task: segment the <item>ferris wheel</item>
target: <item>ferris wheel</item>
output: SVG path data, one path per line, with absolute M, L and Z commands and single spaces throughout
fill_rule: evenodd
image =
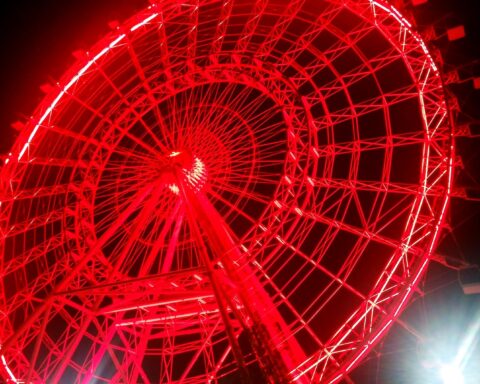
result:
M 420 36 L 394 7 L 381 0 L 184 0 L 163 0 L 153 4 L 114 29 L 70 68 L 38 107 L 17 140 L 0 172 L 0 377 L 3 381 L 33 383 L 291 383 L 337 383 L 362 360 L 398 317 L 412 295 L 434 249 L 445 214 L 452 180 L 453 140 L 440 73 Z

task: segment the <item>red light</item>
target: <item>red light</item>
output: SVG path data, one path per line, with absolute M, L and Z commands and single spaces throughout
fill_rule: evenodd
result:
M 429 1 L 427 0 L 411 0 L 412 4 L 415 6 L 421 5 L 426 3 Z
M 462 38 L 465 37 L 465 30 L 463 25 L 459 25 L 459 26 L 454 27 L 447 30 L 447 36 L 449 41 L 454 41 Z
M 179 382 L 234 381 L 247 373 L 254 357 L 271 382 L 337 382 L 362 360 L 387 331 L 406 304 L 427 265 L 445 216 L 452 179 L 454 149 L 439 71 L 420 36 L 397 10 L 380 0 L 329 2 L 284 1 L 271 8 L 261 0 L 178 2 L 169 0 L 155 3 L 115 29 L 87 53 L 76 55 L 78 61 L 48 93 L 30 121 L 24 126 L 1 171 L 0 196 L 1 261 L 0 330 L 1 359 L 0 378 L 30 382 L 61 382 L 99 380 L 105 382 Z M 456 28 L 448 32 L 457 39 L 464 31 Z

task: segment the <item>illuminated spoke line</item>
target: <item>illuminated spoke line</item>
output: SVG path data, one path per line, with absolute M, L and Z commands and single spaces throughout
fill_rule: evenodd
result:
M 149 174 L 130 175 L 125 173 L 122 179 L 118 179 L 113 176 L 108 178 L 102 179 L 101 187 L 97 195 L 97 199 L 100 198 L 104 199 L 109 197 L 118 199 L 118 197 L 127 196 L 137 189 L 139 187 L 155 180 L 153 177 L 145 177 Z M 112 196 L 116 194 L 118 196 Z
M 143 87 L 146 93 L 150 106 L 153 110 L 156 117 L 157 126 L 160 128 L 163 138 L 167 140 L 167 146 L 165 146 L 156 134 L 155 135 L 147 124 L 146 127 L 146 131 L 152 139 L 153 138 L 156 145 L 160 149 L 165 151 L 168 146 L 168 144 L 172 145 L 173 140 L 170 136 L 170 132 L 165 126 L 161 113 L 158 107 L 158 103 L 153 96 L 153 92 L 140 62 L 139 58 L 136 53 L 131 41 L 127 38 L 127 49 L 134 67 Z
M 119 133 L 120 133 L 134 142 L 145 150 L 150 153 L 154 156 L 158 156 L 158 150 L 151 146 L 143 140 L 137 137 L 130 133 L 129 129 L 121 126 L 116 122 L 111 120 L 110 118 L 104 115 L 101 111 L 94 107 L 89 105 L 87 102 L 80 99 L 75 94 L 69 93 L 65 93 L 65 97 L 69 98 L 73 101 L 78 103 L 81 107 L 90 112 L 95 116 Z M 153 134 L 147 124 L 144 127 L 147 132 Z
M 240 198 L 246 198 L 246 199 L 255 201 L 266 205 L 270 203 L 270 199 L 269 196 L 265 196 L 257 192 L 255 192 L 238 188 L 231 184 L 223 184 L 220 188 L 224 191 L 229 192 L 239 197 Z
M 136 121 L 140 123 L 142 127 L 149 136 L 156 142 L 160 139 L 156 136 L 153 132 L 148 124 L 144 121 L 143 117 L 140 113 L 140 111 L 137 111 L 134 106 L 121 91 L 115 84 L 111 78 L 106 74 L 101 66 L 96 65 L 96 70 L 102 75 L 105 80 L 120 99 L 123 104 L 127 107 L 130 112 L 136 119 Z
M 232 203 L 228 200 L 224 198 L 219 194 L 209 190 L 209 194 L 211 194 L 215 200 L 221 201 L 224 205 L 240 215 L 249 221 L 250 223 L 255 224 L 257 220 L 252 217 L 246 213 L 235 204 Z
M 152 209 L 152 205 L 156 203 L 159 196 L 159 188 L 157 188 L 149 199 L 146 199 L 135 219 L 130 225 L 128 229 L 121 238 L 113 237 L 110 239 L 110 243 L 114 242 L 116 245 L 109 256 L 114 260 L 114 270 L 112 277 L 114 278 L 123 266 L 134 265 L 138 257 L 143 256 L 142 247 L 139 246 L 138 241 L 148 222 L 155 213 L 155 209 Z
M 396 105 L 400 105 L 406 101 L 415 100 L 413 93 L 402 94 L 400 89 L 396 92 L 389 94 L 385 94 L 374 99 L 367 100 L 363 103 L 359 103 L 355 105 L 355 110 L 353 113 L 350 107 L 334 111 L 330 111 L 328 116 L 334 124 L 342 123 L 352 119 L 370 115 L 375 112 L 383 111 L 387 111 L 388 108 Z
M 260 152 L 256 158 L 251 158 L 249 161 L 241 160 L 238 156 L 232 157 L 231 166 L 229 163 L 226 169 L 212 169 L 212 175 L 217 173 L 222 174 L 222 172 L 228 171 L 232 172 L 234 178 L 241 175 L 250 175 L 252 171 L 258 174 L 270 174 L 276 176 L 276 180 L 281 176 L 277 171 L 282 169 L 285 164 L 285 159 L 280 159 L 272 153 L 266 153 Z M 275 169 L 277 172 L 273 171 L 271 172 L 262 170 L 266 168 Z M 255 165 L 262 168 L 258 171 L 254 169 L 253 165 Z
M 269 110 L 257 113 L 254 113 L 255 119 L 251 119 L 237 111 L 226 107 L 222 105 L 212 104 L 207 104 L 206 107 L 211 107 L 219 108 L 220 111 L 225 110 L 226 115 L 219 113 L 215 113 L 214 108 L 212 108 L 209 116 L 205 117 L 200 114 L 193 108 L 190 109 L 190 113 L 194 115 L 188 120 L 192 121 L 196 119 L 200 120 L 196 124 L 201 125 L 206 121 L 208 122 L 208 126 L 213 129 L 213 132 L 218 134 L 225 146 L 232 149 L 236 147 L 236 142 L 242 143 L 242 138 L 235 134 L 235 130 L 216 132 L 217 127 L 219 128 L 223 127 L 222 120 L 228 121 L 229 117 L 228 114 L 233 114 L 233 116 L 239 119 L 244 126 L 249 126 L 256 138 L 261 138 L 266 141 L 270 138 L 271 140 L 271 130 L 269 133 L 269 129 L 274 129 L 274 126 L 271 125 L 270 120 L 276 114 L 275 111 Z M 281 122 L 274 125 L 281 127 L 282 123 Z M 190 124 L 188 125 L 194 127 L 195 124 Z
M 340 278 L 340 274 L 335 274 L 331 272 L 320 263 L 314 260 L 294 246 L 286 242 L 283 244 L 293 250 L 293 254 L 301 256 L 305 261 L 304 265 L 293 273 L 287 282 L 283 283 L 283 287 L 278 287 L 272 279 L 280 271 L 277 271 L 268 277 L 269 283 L 273 286 L 285 303 L 292 305 L 288 299 L 290 295 L 294 293 L 296 288 L 303 284 L 314 270 L 318 269 L 327 275 L 331 280 L 319 295 L 306 307 L 300 315 L 294 308 L 290 308 L 296 315 L 300 322 L 308 324 L 321 312 L 322 308 L 326 306 L 333 297 L 337 291 L 343 287 L 347 289 L 352 293 L 363 301 L 369 303 L 383 313 L 388 313 L 376 303 L 372 302 L 367 297 L 346 281 L 353 268 L 356 263 L 350 263 L 350 271 Z M 369 242 L 359 238 L 357 244 L 364 244 L 358 249 L 352 250 L 353 253 L 349 254 L 349 259 L 353 257 L 358 258 L 362 251 Z M 296 284 L 287 290 L 287 286 L 295 280 L 300 274 L 302 268 L 307 268 L 306 274 Z M 330 289 L 334 284 L 338 284 L 336 288 L 330 292 L 327 298 L 323 297 Z M 307 270 L 309 266 L 314 266 L 314 269 Z M 312 313 L 307 317 L 308 311 Z M 318 339 L 318 344 L 323 345 Z M 309 328 L 307 324 L 305 329 Z M 286 293 L 290 290 L 290 294 Z
M 228 84 L 227 89 L 222 92 L 221 98 L 217 100 L 217 104 L 228 106 L 231 110 L 235 111 L 238 116 L 242 116 L 247 121 L 254 119 L 249 125 L 260 126 L 262 121 L 267 122 L 270 115 L 275 115 L 278 111 L 278 107 L 261 111 L 261 103 L 256 98 L 252 97 L 254 91 L 257 92 L 261 92 L 254 88 L 245 86 L 243 86 L 240 92 L 235 91 L 239 86 L 235 84 Z M 267 96 L 262 95 L 262 101 L 267 101 Z
M 267 184 L 272 185 L 280 180 L 280 175 L 276 173 L 260 172 L 253 174 L 247 174 L 237 173 L 231 172 L 228 176 L 228 180 L 223 181 L 220 179 L 211 182 L 212 186 L 217 189 L 222 190 L 224 185 L 228 186 L 229 185 L 246 185 Z
M 278 159 L 279 155 L 272 152 L 264 152 L 266 151 L 259 152 L 257 158 L 249 161 L 248 160 L 244 160 L 239 156 L 245 152 L 243 150 L 239 150 L 239 155 L 233 157 L 231 169 L 235 169 L 237 174 L 241 174 L 245 173 L 245 169 L 251 167 L 252 160 L 256 160 L 259 164 L 259 166 L 263 168 L 275 166 L 281 169 L 285 163 L 285 159 L 283 157 L 287 154 L 280 156 L 283 158 Z M 276 176 L 280 176 L 277 173 Z
M 340 270 L 336 273 L 337 283 L 339 278 L 343 284 L 336 289 L 340 289 L 342 286 L 347 287 L 343 282 L 347 281 L 351 273 L 353 272 L 356 265 L 369 243 L 369 239 L 358 238 L 356 244 L 347 256 L 344 264 Z M 314 299 L 310 305 L 305 309 L 302 315 L 307 322 L 312 321 L 312 319 L 320 313 L 333 297 L 334 293 L 332 292 L 327 299 L 320 300 L 322 295 L 327 294 L 327 292 L 330 287 L 328 285 L 318 297 Z M 363 301 L 370 301 L 367 297 L 357 289 L 353 287 L 353 284 L 348 283 L 348 289 Z M 312 312 L 312 311 L 316 305 L 317 309 Z M 311 314 L 307 317 L 308 311 Z M 355 292 L 352 291 L 354 288 Z
M 294 335 L 298 329 L 298 331 L 304 329 L 308 332 L 310 337 L 320 346 L 323 346 L 323 344 L 314 330 L 307 321 L 306 323 L 302 317 L 302 316 L 288 298 L 284 293 L 284 287 L 280 287 L 275 281 L 274 274 L 268 274 L 265 268 L 261 267 L 258 263 L 254 262 L 254 266 L 259 270 L 263 278 L 265 278 L 268 282 L 269 287 L 273 288 L 276 293 L 271 297 L 274 301 L 278 296 L 278 305 L 282 304 L 286 305 L 296 318 L 295 320 L 291 322 L 292 332 Z M 295 275 L 300 271 L 298 270 L 294 272 Z
M 235 92 L 238 87 L 236 84 L 228 84 L 224 90 L 220 91 L 220 85 L 219 83 L 214 91 L 208 90 L 200 100 L 202 105 L 207 105 L 211 103 L 220 106 L 229 106 L 229 110 L 235 111 L 235 116 L 250 116 L 246 114 L 244 109 L 251 106 L 242 106 L 252 93 L 254 89 L 247 87 L 242 87 L 239 92 Z M 218 127 L 222 127 L 218 123 L 222 117 L 221 115 L 215 114 L 215 109 L 213 108 L 207 112 L 207 115 L 202 117 L 202 120 L 210 122 L 210 126 L 215 128 Z M 194 113 L 194 110 L 190 109 L 190 113 Z M 199 120 L 196 124 L 201 123 Z M 192 119 L 195 123 L 195 118 Z M 211 95 L 213 92 L 213 98 Z M 185 117 L 189 117 L 186 114 Z M 198 115 L 197 118 L 201 118 Z
M 107 163 L 104 169 L 100 180 L 99 196 L 105 193 L 119 188 L 119 184 L 123 186 L 123 184 L 127 185 L 133 184 L 138 186 L 150 181 L 155 181 L 155 169 L 152 169 L 151 165 L 143 163 L 137 164 L 139 165 L 134 164 L 127 166 L 121 163 L 117 164 Z M 134 171 L 136 165 L 137 167 L 137 172 Z M 158 178 L 158 171 L 157 176 Z M 127 188 L 120 188 L 125 189 Z
M 61 158 L 56 158 L 52 156 L 46 157 L 31 155 L 29 158 L 23 157 L 17 163 L 27 166 L 31 164 L 37 165 L 50 166 L 74 168 L 85 169 L 89 168 L 90 166 L 89 164 L 81 159 L 69 158 L 71 159 Z
M 130 205 L 131 201 L 130 199 L 134 199 L 136 195 L 132 194 L 126 195 L 125 197 L 120 199 L 119 201 L 123 201 L 123 203 L 118 204 L 117 198 L 118 196 L 114 193 L 112 193 L 110 199 L 106 201 L 111 203 L 107 204 L 103 204 L 95 207 L 96 215 L 102 218 L 96 224 L 97 231 L 101 233 L 104 229 L 109 228 L 110 222 L 118 215 L 127 207 Z M 142 202 L 138 207 L 135 212 L 139 212 L 145 209 L 148 203 Z M 132 188 L 132 191 L 139 189 Z M 112 218 L 112 212 L 115 213 Z M 157 190 L 161 190 L 158 187 Z
M 220 317 L 213 325 L 209 331 L 204 335 L 204 339 L 201 343 L 201 346 L 198 348 L 196 353 L 191 358 L 189 363 L 187 364 L 179 381 L 181 384 L 185 380 L 197 361 L 202 357 L 202 354 L 208 354 L 207 350 L 211 348 L 211 341 L 214 334 L 217 330 L 222 322 Z M 202 324 L 203 326 L 203 321 Z
M 303 210 L 302 214 L 305 218 L 328 225 L 331 228 L 335 228 L 352 234 L 359 238 L 363 238 L 389 246 L 393 249 L 403 247 L 402 243 L 396 240 L 379 234 L 399 217 L 409 211 L 410 205 L 405 202 L 408 195 L 401 199 L 389 209 L 377 214 L 377 220 L 372 220 L 368 219 L 369 227 L 361 228 L 344 222 L 344 217 L 337 217 L 340 209 L 342 199 L 337 199 L 337 212 L 333 217 L 330 215 L 326 216 L 327 211 L 323 212 L 319 212 Z M 409 247 L 410 251 L 416 254 L 421 250 L 415 250 L 415 247 Z M 348 198 L 349 204 L 351 200 L 351 195 L 345 195 L 344 198 Z M 324 244 L 326 240 L 321 240 L 318 244 Z M 342 209 L 343 216 L 348 209 Z M 384 223 L 380 224 L 383 218 L 386 219 Z M 333 209 L 330 206 L 329 210 Z
M 141 276 L 146 276 L 152 268 L 156 259 L 159 255 L 159 253 L 164 246 L 166 237 L 169 230 L 175 225 L 179 225 L 178 223 L 183 220 L 184 211 L 182 200 L 179 198 L 172 209 L 172 212 L 161 226 L 162 222 L 160 220 L 156 220 L 153 228 L 151 232 L 151 238 L 153 245 L 144 259 L 138 275 Z M 182 237 L 187 238 L 184 234 Z M 161 267 L 166 270 L 167 268 Z M 158 273 L 160 273 L 159 269 Z
M 113 193 L 111 193 L 109 199 L 104 201 L 103 204 L 95 206 L 95 215 L 101 219 L 96 222 L 95 226 L 100 234 L 105 227 L 108 228 L 109 224 L 115 216 L 119 214 L 128 204 L 133 194 L 124 194 L 121 199 L 125 202 L 121 205 L 117 205 L 117 196 Z M 136 212 L 143 207 L 142 203 L 136 211 Z M 134 189 L 132 187 L 132 192 Z M 108 216 L 113 215 L 114 216 Z
M 126 160 L 131 162 L 134 158 L 139 164 L 143 163 L 152 162 L 158 158 L 153 157 L 151 153 L 145 153 L 145 151 L 127 150 L 125 146 L 121 145 L 110 146 L 106 145 L 104 148 L 109 151 L 113 155 L 122 157 Z M 105 168 L 108 170 L 114 163 L 110 160 L 105 164 Z M 125 168 L 128 167 L 124 165 Z

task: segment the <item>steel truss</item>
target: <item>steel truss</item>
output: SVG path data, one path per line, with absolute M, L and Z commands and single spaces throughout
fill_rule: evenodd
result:
M 424 43 L 398 11 L 382 1 L 250 0 L 167 0 L 153 4 L 111 32 L 80 59 L 53 88 L 25 126 L 1 171 L 0 183 L 0 293 L 0 378 L 17 382 L 217 383 L 260 380 L 257 375 L 269 382 L 337 382 L 356 366 L 390 327 L 411 297 L 434 249 L 443 222 L 451 188 L 454 153 L 452 135 L 439 72 Z

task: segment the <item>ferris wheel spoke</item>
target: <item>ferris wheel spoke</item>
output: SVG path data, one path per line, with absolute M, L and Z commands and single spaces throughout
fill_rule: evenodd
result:
M 139 272 L 139 276 L 143 276 L 147 274 L 151 269 L 154 264 L 156 258 L 157 258 L 161 248 L 164 246 L 165 239 L 168 233 L 174 224 L 176 226 L 172 228 L 181 227 L 181 223 L 179 224 L 183 219 L 184 212 L 183 211 L 183 206 L 182 200 L 178 199 L 173 208 L 171 214 L 165 221 L 161 229 L 157 226 L 161 225 L 160 221 L 156 222 L 152 234 L 158 233 L 158 237 L 154 238 L 153 245 L 147 255 L 143 263 Z M 168 265 L 164 262 L 162 269 L 168 270 Z
M 312 52 L 317 57 L 310 65 L 322 70 L 328 70 L 336 73 L 337 76 L 331 81 L 326 83 L 315 89 L 315 93 L 322 94 L 325 99 L 328 99 L 336 94 L 343 92 L 348 93 L 349 87 L 355 86 L 359 82 L 368 78 L 389 65 L 402 58 L 401 56 L 395 49 L 391 48 L 379 57 L 367 59 L 360 50 L 356 49 L 354 45 L 350 44 L 342 45 L 337 45 L 331 50 L 324 50 L 320 51 L 313 48 Z M 360 64 L 348 71 L 340 73 L 335 70 L 335 66 L 332 63 L 331 57 L 338 56 L 348 51 L 351 50 L 360 58 Z M 379 96 L 362 101 L 358 103 L 358 107 L 374 104 L 386 105 L 375 101 L 381 100 L 381 87 L 376 80 L 376 92 Z M 403 90 L 408 98 L 414 91 L 414 86 L 410 85 L 403 88 L 396 90 L 395 97 L 400 97 Z M 302 87 L 312 80 L 310 76 L 305 76 L 292 79 L 298 87 Z M 347 113 L 351 112 L 351 106 L 344 110 Z M 313 98 L 315 94 L 311 94 L 306 97 Z M 357 108 L 357 102 L 354 107 Z M 386 97 L 383 101 L 388 100 Z M 368 28 L 364 31 L 368 32 Z M 359 35 L 360 39 L 363 36 Z
M 116 120 L 112 120 L 101 111 L 96 108 L 91 106 L 86 102 L 82 100 L 76 96 L 72 94 L 66 94 L 74 101 L 80 105 L 84 109 L 90 112 L 108 126 L 112 128 L 115 134 L 120 134 L 126 137 L 145 150 L 149 153 L 158 158 L 159 151 L 144 140 L 138 137 L 131 133 L 128 127 L 122 127 Z M 159 139 L 153 133 L 150 128 L 140 117 L 139 121 L 143 123 L 142 125 L 146 132 L 151 138 L 154 142 Z M 133 108 L 128 103 L 127 105 L 131 111 Z M 138 114 L 136 111 L 133 113 Z M 107 143 L 107 147 L 110 147 Z
M 155 206 L 161 193 L 161 189 L 157 187 L 153 192 L 151 196 L 148 197 L 142 205 L 131 226 L 128 236 L 126 234 L 120 239 L 112 237 L 112 241 L 116 243 L 116 244 L 111 255 L 115 261 L 113 264 L 113 272 L 111 278 L 116 278 L 117 274 L 122 268 L 124 266 L 133 265 L 138 261 L 137 258 L 141 256 L 141 252 L 137 252 L 133 247 L 137 244 L 143 230 L 144 231 L 152 215 L 155 215 Z
M 264 204 L 265 205 L 270 204 L 270 199 L 266 196 L 263 195 L 258 192 L 248 191 L 243 190 L 233 185 L 221 184 L 219 190 L 225 192 L 241 197 Z
M 350 107 L 330 111 L 328 118 L 329 117 L 332 123 L 337 124 L 344 123 L 350 120 L 365 117 L 373 117 L 379 113 L 377 112 L 387 112 L 388 109 L 409 101 L 414 101 L 413 89 L 410 86 L 403 94 L 403 90 L 397 90 L 394 92 L 382 94 L 382 95 L 372 99 L 365 100 L 360 104 L 356 105 L 354 110 Z M 383 122 L 384 125 L 388 127 L 388 120 Z M 419 134 L 422 132 L 414 131 L 412 133 Z M 365 127 L 365 129 L 369 129 L 370 127 Z M 333 93 L 332 97 L 336 95 Z
M 132 192 L 127 189 L 129 188 L 135 188 L 145 183 L 146 177 L 159 176 L 153 171 L 143 164 L 135 164 L 129 165 L 121 164 L 115 165 L 110 162 L 104 169 L 105 176 L 102 180 L 101 190 L 102 194 L 110 193 L 119 188 L 119 176 L 124 181 L 128 188 L 122 189 L 118 192 L 125 193 Z
M 301 269 L 297 269 L 283 286 L 279 286 L 275 278 L 278 273 L 278 270 L 272 270 L 272 273 L 268 273 L 267 269 L 271 269 L 267 266 L 263 267 L 257 262 L 254 262 L 253 265 L 268 282 L 269 287 L 273 289 L 276 293 L 271 296 L 275 299 L 278 299 L 277 306 L 284 305 L 288 308 L 289 312 L 295 317 L 295 320 L 291 320 L 289 326 L 292 326 L 292 334 L 295 334 L 295 327 L 299 327 L 299 330 L 303 328 L 307 331 L 314 342 L 323 347 L 323 343 L 315 332 L 305 320 L 303 316 L 292 303 L 288 296 L 285 293 L 285 286 L 294 279 L 296 275 L 300 274 Z
M 110 153 L 110 156 L 113 155 L 119 158 L 127 160 L 131 162 L 136 161 L 139 163 L 143 163 L 150 162 L 157 160 L 158 158 L 154 157 L 152 153 L 146 153 L 143 151 L 137 149 L 129 148 L 124 145 L 118 144 L 114 146 L 108 145 L 110 144 L 103 143 L 103 147 Z M 109 161 L 108 165 L 112 164 Z M 98 149 L 101 145 L 97 147 Z
M 236 115 L 241 116 L 253 126 L 262 126 L 262 122 L 264 123 L 268 121 L 268 117 L 277 113 L 280 108 L 276 106 L 271 109 L 263 109 L 262 106 L 267 100 L 265 96 L 258 100 L 252 96 L 259 90 L 254 89 L 256 88 L 243 86 L 239 92 L 234 92 L 238 86 L 232 85 L 233 90 L 227 90 L 222 93 L 222 98 L 217 102 L 221 105 L 229 105 L 231 110 L 235 112 Z
M 129 191 L 127 191 L 120 195 L 122 202 L 117 206 L 118 196 L 114 192 L 114 191 L 102 194 L 103 203 L 98 205 L 97 215 L 101 218 L 97 223 L 97 232 L 102 233 L 108 230 L 112 220 L 112 213 L 118 215 L 122 213 L 124 209 L 128 209 L 138 195 L 136 192 L 140 189 L 151 189 L 147 186 L 141 185 L 136 188 L 133 184 Z M 138 205 L 137 209 L 132 212 L 137 212 L 145 206 L 143 201 Z
M 183 221 L 183 212 L 178 215 L 176 219 L 174 229 L 167 247 L 167 252 L 163 264 L 161 268 L 160 273 L 168 273 L 171 269 L 174 256 L 176 247 L 178 242 L 180 230 L 181 230 Z
M 61 126 L 57 125 L 48 125 L 48 131 L 60 134 L 62 136 L 70 138 L 77 142 L 77 141 L 97 147 L 97 146 L 101 146 L 102 142 L 94 137 L 84 135 L 81 131 L 79 132 L 69 130 Z
M 229 200 L 224 198 L 220 195 L 212 191 L 210 191 L 210 193 L 213 197 L 216 200 L 220 201 L 224 204 L 230 208 L 235 212 L 243 217 L 253 224 L 254 222 L 255 224 L 256 220 L 242 210 L 238 208 L 235 204 L 231 203 Z
M 123 135 L 131 140 L 136 144 L 145 149 L 149 153 L 155 156 L 158 156 L 159 150 L 163 147 L 156 148 L 140 138 L 131 133 L 128 127 L 122 127 L 118 121 L 113 120 L 97 108 L 88 104 L 88 101 L 85 101 L 73 94 L 66 93 L 67 96 L 80 105 L 80 107 L 91 113 L 96 117 L 113 129 L 114 133 Z M 158 138 L 152 131 L 149 125 L 141 118 L 137 119 L 141 122 L 144 130 L 157 146 L 163 144 L 158 139 Z M 134 115 L 138 115 L 138 111 L 135 111 L 128 101 L 124 101 L 129 109 Z
M 235 83 L 232 84 L 228 83 L 225 89 L 217 88 L 215 100 L 218 105 L 228 105 L 231 110 L 235 112 L 236 115 L 253 117 L 251 113 L 253 110 L 258 109 L 259 105 L 258 101 L 253 97 L 255 89 L 251 87 L 241 86 Z M 209 120 L 212 120 L 212 116 L 208 116 Z M 214 113 L 213 109 L 210 113 Z M 215 122 L 214 118 L 212 122 Z
M 142 86 L 146 93 L 150 106 L 153 110 L 156 118 L 156 124 L 160 129 L 162 137 L 167 143 L 163 143 L 153 132 L 148 125 L 146 131 L 160 150 L 167 151 L 167 148 L 171 147 L 174 141 L 171 136 L 171 132 L 166 126 L 162 115 L 158 106 L 158 102 L 153 95 L 153 90 L 145 74 L 145 72 L 133 45 L 128 36 L 127 39 L 128 52 Z
M 368 154 L 369 151 L 383 151 L 382 157 L 386 157 L 389 153 L 397 151 L 403 147 L 408 147 L 412 149 L 419 150 L 423 147 L 425 138 L 425 132 L 415 133 L 411 133 L 393 134 L 386 137 L 382 136 L 369 139 L 356 140 L 318 145 L 315 149 L 316 156 L 320 158 L 332 158 L 343 155 L 361 154 L 363 153 Z
M 115 93 L 119 97 L 130 113 L 136 120 L 136 121 L 140 123 L 142 127 L 148 135 L 154 142 L 158 141 L 158 137 L 154 134 L 149 125 L 144 119 L 137 107 L 140 109 L 140 105 L 136 106 L 132 104 L 132 102 L 127 99 L 127 97 L 119 88 L 110 77 L 110 76 L 106 74 L 102 67 L 96 64 L 96 69 Z

